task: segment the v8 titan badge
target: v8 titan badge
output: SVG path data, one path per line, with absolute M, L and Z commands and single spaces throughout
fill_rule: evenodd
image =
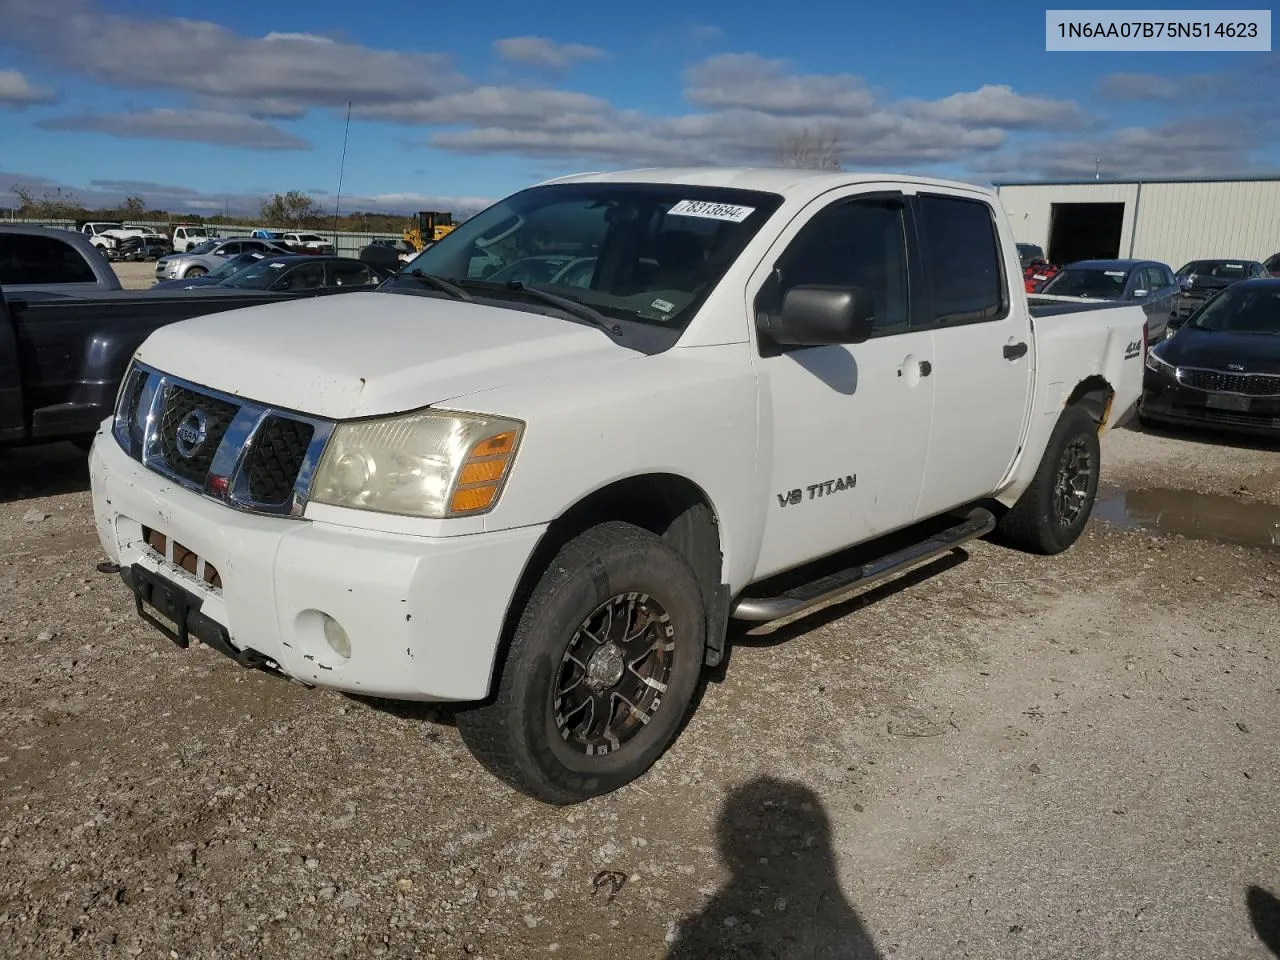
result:
M 814 500 L 841 491 L 851 489 L 856 486 L 856 475 L 848 475 L 842 478 L 838 478 L 800 488 L 796 488 L 784 493 L 776 494 L 780 508 L 801 503 L 807 490 L 807 499 Z

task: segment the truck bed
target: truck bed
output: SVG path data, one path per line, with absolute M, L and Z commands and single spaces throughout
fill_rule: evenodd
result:
M 1038 318 L 1115 308 L 1124 305 L 1116 301 L 1039 296 L 1035 294 L 1028 294 L 1029 312 L 1033 318 Z
M 321 293 L 272 293 L 252 291 L 120 291 L 80 294 L 20 293 L 7 297 L 0 290 L 0 444 L 79 437 L 92 432 L 112 408 L 120 380 L 131 356 L 154 330 L 185 319 Z

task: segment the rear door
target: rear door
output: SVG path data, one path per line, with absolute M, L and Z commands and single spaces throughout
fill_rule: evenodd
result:
M 914 197 L 925 278 L 923 289 L 934 338 L 933 384 L 934 402 L 933 430 L 918 511 L 920 518 L 935 515 L 996 492 L 1020 449 L 1031 402 L 1034 360 L 1026 300 L 1012 289 L 1020 274 L 1009 229 L 985 196 L 932 188 Z
M 1145 291 L 1145 296 L 1139 298 L 1146 315 L 1150 340 L 1155 343 L 1164 337 L 1165 331 L 1175 307 L 1177 289 L 1176 282 L 1170 273 L 1166 277 L 1166 272 L 1161 266 L 1154 264 L 1147 264 L 1134 271 L 1135 275 L 1131 282 L 1131 292 Z

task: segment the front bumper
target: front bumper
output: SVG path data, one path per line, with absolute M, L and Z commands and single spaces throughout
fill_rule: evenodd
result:
M 1269 436 L 1280 436 L 1280 397 L 1250 397 L 1197 390 L 1180 385 L 1173 378 L 1146 370 L 1143 391 L 1138 404 L 1138 413 L 1147 419 L 1178 425 L 1197 427 L 1215 427 L 1232 432 Z
M 182 488 L 128 458 L 112 437 L 108 422 L 97 435 L 89 460 L 96 527 L 105 552 L 127 574 L 136 564 L 197 600 L 200 618 L 190 632 L 200 638 L 217 637 L 220 627 L 235 656 L 246 664 L 264 660 L 284 674 L 309 684 L 361 694 L 401 699 L 465 701 L 486 697 L 510 598 L 545 526 L 448 538 L 429 538 L 364 531 L 332 524 L 243 513 Z M 326 641 L 322 613 L 339 622 L 350 641 L 350 658 L 343 660 Z M 170 556 L 162 556 L 144 539 L 149 529 L 173 544 Z M 200 557 L 185 569 L 176 561 L 182 548 Z M 209 568 L 217 568 L 217 582 L 210 583 Z

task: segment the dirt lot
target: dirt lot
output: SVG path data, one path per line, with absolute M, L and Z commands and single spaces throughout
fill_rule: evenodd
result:
M 69 447 L 14 452 L 0 464 L 0 949 L 9 957 L 593 957 L 1233 958 L 1280 956 L 1280 661 L 1280 451 L 1120 430 L 1105 439 L 1107 495 L 1082 542 L 1060 558 L 1033 558 L 980 542 L 963 563 L 740 643 L 679 741 L 652 773 L 620 793 L 573 808 L 547 808 L 513 794 L 475 766 L 447 718 L 427 708 L 376 703 L 306 689 L 239 668 L 204 647 L 182 652 L 138 620 L 117 577 L 100 574 L 83 458 Z
M 144 261 L 142 262 L 122 262 L 111 264 L 121 284 L 125 289 L 136 290 L 149 289 L 155 281 L 155 261 Z

